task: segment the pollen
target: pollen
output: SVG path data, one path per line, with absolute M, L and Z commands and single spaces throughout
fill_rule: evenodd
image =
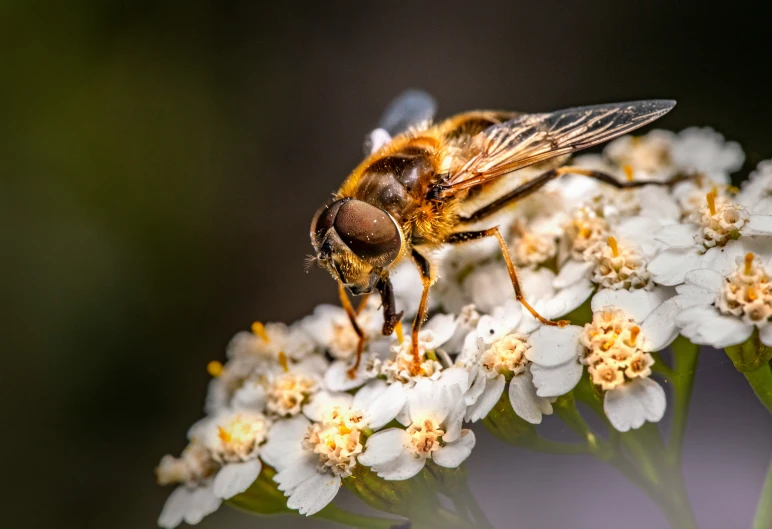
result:
M 356 410 L 344 411 L 337 407 L 323 413 L 321 423 L 316 423 L 310 426 L 302 444 L 303 448 L 319 455 L 319 470 L 327 468 L 335 475 L 344 478 L 351 476 L 356 463 L 356 458 L 363 450 L 363 440 L 362 432 L 366 427 L 363 412 Z
M 629 344 L 634 346 L 636 342 L 641 330 L 639 326 L 635 326 L 630 329 L 630 337 Z
M 262 322 L 254 322 L 251 327 L 253 333 L 261 338 L 266 342 L 270 341 L 269 337 Z
M 226 430 L 222 427 L 218 426 L 218 436 L 220 440 L 224 443 L 230 443 L 232 440 L 232 435 Z
M 402 321 L 401 320 L 395 325 L 395 330 L 397 338 L 399 344 L 402 344 L 404 340 Z
M 716 305 L 720 312 L 740 317 L 747 323 L 759 326 L 767 324 L 772 321 L 772 285 L 769 281 L 769 277 L 760 260 L 756 260 L 753 253 L 747 253 L 742 259 L 738 258 L 736 270 L 727 276 L 723 288 L 719 293 Z
M 615 238 L 611 236 L 609 237 L 608 238 L 608 243 L 614 257 L 619 257 L 620 254 L 617 242 Z
M 655 362 L 650 354 L 642 349 L 640 335 L 641 329 L 623 310 L 607 308 L 594 314 L 592 322 L 586 325 L 579 341 L 587 348 L 584 357 L 580 359 L 588 368 L 592 382 L 602 390 L 611 390 L 631 379 L 648 377 L 651 373 L 650 366 Z
M 625 164 L 623 167 L 623 170 L 625 174 L 627 181 L 632 182 L 634 179 L 633 167 L 629 164 Z
M 223 367 L 222 363 L 216 360 L 211 360 L 207 365 L 207 371 L 209 375 L 215 378 L 220 377 L 223 371 Z
M 716 193 L 715 189 L 706 194 L 707 203 L 711 215 L 716 215 L 717 210 L 716 209 L 715 201 L 716 197 Z
M 289 371 L 288 359 L 286 354 L 284 351 L 280 351 L 278 357 L 278 361 L 282 368 L 285 373 Z
M 744 262 L 744 274 L 747 275 L 751 275 L 752 270 L 752 266 L 754 258 L 754 253 L 750 252 L 745 255 Z

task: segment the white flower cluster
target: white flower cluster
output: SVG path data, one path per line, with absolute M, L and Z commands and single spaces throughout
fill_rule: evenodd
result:
M 695 343 L 723 347 L 743 342 L 756 331 L 764 344 L 772 346 L 772 162 L 762 163 L 740 191 L 729 186 L 729 174 L 743 163 L 743 151 L 710 129 L 688 129 L 678 134 L 658 130 L 640 138 L 622 137 L 609 144 L 602 155 L 579 156 L 573 164 L 604 171 L 621 179 L 666 182 L 679 176 L 680 183 L 619 190 L 579 175 L 565 175 L 499 218 L 529 302 L 544 318 L 557 319 L 588 303 L 593 315 L 584 325 L 544 326 L 517 302 L 496 241 L 478 241 L 452 248 L 438 259 L 440 279 L 432 290 L 433 315 L 418 336 L 417 359 L 409 336 L 379 336 L 383 321 L 377 301 L 372 298 L 359 309 L 358 322 L 368 338 L 358 371 L 350 373 L 359 341 L 343 309 L 324 305 L 293 325 L 254 323 L 251 332 L 239 332 L 227 347 L 227 363 L 212 362 L 208 368 L 213 377 L 206 400 L 206 417 L 189 430 L 189 445 L 178 459 L 165 455 L 157 469 L 159 484 L 178 484 L 164 508 L 158 524 L 169 529 L 184 521 L 194 524 L 226 500 L 246 490 L 257 478 L 264 462 L 275 469 L 274 481 L 287 497 L 287 506 L 309 516 L 331 503 L 344 479 L 355 479 L 359 467 L 365 466 L 385 480 L 405 480 L 419 473 L 429 459 L 441 467 L 457 467 L 471 454 L 476 435 L 463 424 L 484 419 L 499 402 L 509 403 L 516 416 L 535 425 L 552 412 L 552 404 L 586 377 L 602 398 L 609 423 L 620 432 L 662 419 L 667 404 L 664 389 L 651 377 L 656 355 L 681 333 Z M 421 283 L 407 266 L 392 274 L 399 310 L 415 311 Z

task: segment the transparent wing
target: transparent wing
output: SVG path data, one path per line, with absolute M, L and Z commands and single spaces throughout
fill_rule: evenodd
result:
M 387 106 L 379 122 L 379 127 L 385 130 L 392 136 L 402 133 L 412 127 L 431 121 L 436 113 L 436 101 L 427 93 L 421 90 L 409 89 L 402 93 Z
M 526 114 L 509 121 L 489 127 L 474 138 L 472 143 L 480 150 L 440 184 L 442 194 L 447 196 L 463 189 L 486 183 L 511 172 L 548 159 L 581 150 L 607 141 L 643 126 L 662 116 L 675 106 L 675 101 L 667 100 L 640 101 L 580 107 L 542 114 Z

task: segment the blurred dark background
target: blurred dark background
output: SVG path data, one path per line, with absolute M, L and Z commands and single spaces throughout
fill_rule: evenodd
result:
M 334 283 L 321 271 L 302 272 L 311 215 L 360 159 L 363 134 L 374 126 L 386 102 L 406 87 L 423 87 L 437 96 L 442 115 L 477 107 L 541 111 L 574 105 L 654 97 L 676 98 L 679 105 L 657 125 L 676 130 L 692 125 L 710 125 L 743 145 L 747 155 L 745 173 L 761 159 L 772 158 L 769 17 L 755 5 L 730 2 L 713 11 L 708 3 L 547 2 L 333 3 L 180 2 L 73 0 L 68 2 L 10 1 L 0 3 L 0 240 L 4 359 L 0 372 L 3 470 L 1 527 L 13 528 L 151 528 L 169 491 L 154 486 L 153 468 L 163 453 L 179 453 L 187 427 L 199 416 L 207 379 L 206 362 L 221 355 L 230 335 L 255 320 L 295 320 L 335 296 Z M 501 527 L 595 529 L 664 528 L 664 520 L 649 501 L 605 466 L 585 458 L 564 459 L 516 451 L 483 434 L 470 462 L 472 486 Z M 772 445 L 771 422 L 721 351 L 707 351 L 703 356 L 687 438 L 685 472 L 699 520 L 704 528 L 730 529 L 749 526 Z M 287 527 L 300 519 L 260 520 L 225 509 L 203 523 L 202 528 Z M 325 526 L 305 519 L 298 527 Z

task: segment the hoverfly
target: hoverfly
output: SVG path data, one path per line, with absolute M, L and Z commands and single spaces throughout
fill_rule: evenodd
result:
M 506 244 L 497 226 L 477 230 L 475 226 L 495 213 L 539 190 L 548 182 L 568 173 L 590 177 L 621 189 L 662 182 L 621 181 L 605 173 L 563 165 L 569 154 L 607 141 L 648 124 L 674 108 L 674 100 L 651 100 L 578 107 L 547 113 L 525 114 L 497 111 L 474 111 L 457 115 L 431 125 L 436 103 L 427 93 L 408 90 L 389 105 L 378 127 L 366 140 L 366 158 L 354 169 L 330 202 L 316 212 L 309 231 L 319 265 L 328 270 L 337 281 L 341 301 L 359 338 L 357 360 L 350 373 L 352 377 L 360 362 L 364 338 L 344 288 L 358 295 L 379 291 L 384 313 L 383 335 L 390 335 L 401 320 L 402 313 L 396 313 L 388 270 L 403 259 L 412 259 L 422 276 L 423 292 L 412 328 L 412 350 L 415 370 L 421 369 L 417 335 L 427 315 L 429 290 L 436 277 L 436 265 L 430 262 L 430 253 L 439 247 L 493 236 L 498 240 L 518 302 L 545 325 L 567 325 L 567 320 L 553 322 L 542 317 L 525 299 Z M 545 171 L 507 192 L 485 199 L 489 190 L 502 187 L 492 185 L 515 171 L 537 164 Z M 472 203 L 478 206 L 472 212 L 463 206 Z

